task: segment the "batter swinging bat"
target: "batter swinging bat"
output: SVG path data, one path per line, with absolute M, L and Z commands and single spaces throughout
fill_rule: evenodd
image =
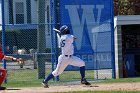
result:
M 60 37 L 61 35 L 61 34 L 60 30 L 59 30 L 55 28 L 52 29 L 57 32 L 59 35 Z M 75 36 L 74 39 L 77 39 Z

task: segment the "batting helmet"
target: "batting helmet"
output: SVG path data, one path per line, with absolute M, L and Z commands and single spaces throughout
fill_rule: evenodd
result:
M 61 35 L 70 34 L 68 27 L 69 26 L 63 25 L 60 29 Z

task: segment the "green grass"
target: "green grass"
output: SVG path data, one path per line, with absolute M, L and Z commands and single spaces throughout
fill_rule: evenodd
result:
M 123 78 L 117 79 L 103 80 L 96 82 L 98 83 L 128 83 L 126 82 L 130 83 L 135 82 L 140 82 L 140 77 L 135 77 L 131 78 Z
M 76 80 L 80 80 L 81 79 L 80 72 L 78 71 L 65 71 L 60 75 L 60 79 L 63 81 L 67 81 Z M 93 80 L 94 76 L 94 71 L 92 70 L 87 70 L 86 73 L 86 78 L 91 79 Z
M 42 87 L 41 83 L 42 81 L 42 79 L 38 79 L 34 80 L 22 81 L 8 81 L 8 83 L 6 84 L 4 84 L 4 86 L 9 87 Z M 117 80 L 115 79 L 109 80 L 101 80 L 93 82 L 93 84 L 97 83 L 95 84 L 102 83 L 127 83 L 136 82 L 140 82 L 140 78 L 124 78 L 120 79 Z M 56 81 L 58 82 L 54 81 L 51 80 L 49 83 L 51 85 L 59 85 L 57 84 L 66 85 L 64 84 L 68 81 Z
M 22 70 L 9 70 L 8 73 L 7 84 L 3 84 L 4 86 L 9 87 L 38 87 L 42 86 L 41 83 L 43 79 L 38 79 L 38 70 L 36 69 L 30 70 L 32 69 L 25 69 L 27 70 L 20 69 Z M 66 71 L 60 75 L 60 80 L 59 82 L 55 82 L 51 80 L 49 83 L 49 84 L 54 85 L 58 84 L 65 85 L 66 85 L 67 82 L 72 81 L 80 81 L 80 76 L 79 71 Z M 119 81 L 119 83 L 123 82 L 121 83 L 126 82 L 140 82 L 140 78 L 121 78 L 123 79 L 118 79 L 104 80 L 100 80 L 93 82 L 93 84 L 98 83 L 118 83 Z M 93 77 L 94 71 L 90 70 L 88 71 L 86 71 L 86 75 L 87 79 L 89 79 L 93 81 L 94 79 L 94 75 Z M 49 74 L 51 70 L 47 69 L 46 71 L 46 75 L 48 75 L 48 72 Z
M 38 79 L 38 70 L 36 69 L 30 70 L 32 69 L 21 69 L 17 70 L 9 70 L 8 73 L 7 84 L 4 84 L 4 86 L 9 87 L 35 87 L 42 86 L 41 83 L 43 79 Z M 80 76 L 79 71 L 63 71 L 65 72 L 61 74 L 60 77 L 60 82 L 55 82 L 52 80 L 48 83 L 53 84 L 61 84 L 59 83 L 64 84 L 65 82 L 76 80 L 74 81 L 80 80 Z M 87 78 L 93 78 L 93 71 L 86 71 L 86 74 Z M 51 70 L 49 69 L 46 70 L 46 74 L 47 76 L 49 72 L 50 74 Z

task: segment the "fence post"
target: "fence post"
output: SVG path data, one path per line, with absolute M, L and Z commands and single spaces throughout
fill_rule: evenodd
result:
M 114 9 L 113 0 L 111 1 L 112 5 L 111 3 L 112 7 L 111 10 L 112 8 L 111 13 L 111 19 L 112 23 L 111 28 L 112 30 L 111 35 L 112 33 L 111 37 L 112 36 L 111 40 L 111 44 L 112 58 L 112 78 L 116 79 L 116 74 L 115 61 L 115 43 L 114 39 L 115 41 L 114 36 Z
M 4 0 L 2 0 L 1 6 L 2 12 L 2 50 L 5 55 L 5 21 L 4 8 Z M 3 60 L 3 66 L 6 70 L 6 62 L 7 61 Z
M 33 61 L 34 69 L 37 69 L 37 59 L 36 50 L 34 49 L 30 49 L 30 53 L 32 56 Z
M 4 0 L 2 0 L 1 3 L 1 7 L 2 11 L 1 9 L 2 13 L 2 50 L 4 54 L 6 53 L 5 48 L 5 21 L 4 8 Z M 3 62 L 3 68 L 6 69 L 6 60 L 1 61 Z M 5 80 L 5 83 L 7 83 L 7 80 Z
M 39 22 L 38 26 L 37 39 L 38 40 L 37 43 L 38 53 L 43 53 L 45 50 L 46 43 L 44 42 L 46 42 L 45 33 L 45 0 L 40 0 L 36 1 L 38 2 L 38 24 Z M 39 79 L 44 78 L 45 78 L 45 57 L 39 54 L 37 57 L 38 65 L 38 77 Z

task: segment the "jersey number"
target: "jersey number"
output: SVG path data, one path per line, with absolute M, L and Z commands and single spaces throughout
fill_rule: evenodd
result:
M 66 40 L 62 40 L 60 44 L 62 48 L 63 47 L 65 46 L 65 42 L 64 41 Z

